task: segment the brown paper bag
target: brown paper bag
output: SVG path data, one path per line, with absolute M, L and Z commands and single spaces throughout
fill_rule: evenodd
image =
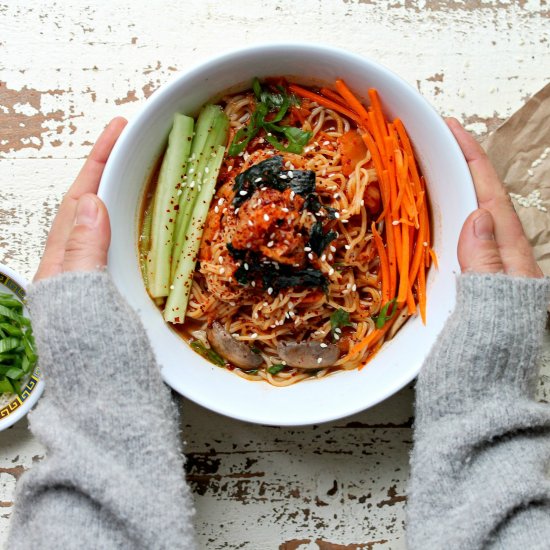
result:
M 518 111 L 494 132 L 487 137 L 482 144 L 511 196 L 526 233 L 534 249 L 536 259 L 545 275 L 550 276 L 550 83 L 534 96 Z

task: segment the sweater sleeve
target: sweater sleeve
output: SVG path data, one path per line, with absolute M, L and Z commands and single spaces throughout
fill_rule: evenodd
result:
M 417 381 L 415 432 L 407 515 L 407 537 L 409 549 L 486 549 L 547 549 L 550 538 L 550 482 L 546 476 L 550 458 L 550 406 L 535 401 L 535 388 L 538 377 L 537 360 L 545 321 L 550 279 L 515 278 L 501 275 L 466 274 L 458 278 L 457 305 L 424 365 Z
M 32 285 L 27 296 L 42 371 L 46 380 L 46 390 L 35 410 L 29 417 L 32 432 L 46 446 L 47 458 L 22 476 L 17 489 L 16 502 L 8 545 L 9 549 L 38 548 L 130 548 L 134 549 L 195 548 L 192 525 L 193 507 L 190 492 L 185 482 L 176 411 L 169 390 L 163 383 L 144 329 L 136 315 L 119 293 L 106 272 L 69 273 Z

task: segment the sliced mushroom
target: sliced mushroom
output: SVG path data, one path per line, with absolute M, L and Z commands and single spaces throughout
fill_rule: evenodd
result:
M 326 344 L 316 341 L 307 341 L 299 343 L 280 343 L 277 347 L 277 351 L 280 357 L 289 366 L 302 369 L 316 369 L 330 367 L 336 362 L 340 355 L 340 351 L 339 347 L 333 344 Z
M 263 360 L 261 356 L 255 353 L 245 344 L 236 340 L 226 331 L 220 323 L 214 322 L 212 326 L 206 330 L 208 340 L 213 348 L 217 352 L 234 365 L 244 370 L 250 370 L 258 368 L 262 364 Z

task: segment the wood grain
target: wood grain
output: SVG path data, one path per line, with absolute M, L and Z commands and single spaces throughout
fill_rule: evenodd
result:
M 541 68 L 550 51 L 547 2 L 501 0 L 485 1 L 399 0 L 392 2 L 369 0 L 279 0 L 267 3 L 252 0 L 200 0 L 155 2 L 153 10 L 146 0 L 98 1 L 85 4 L 76 1 L 31 3 L 13 0 L 0 6 L 0 259 L 30 279 L 36 268 L 47 232 L 59 202 L 103 125 L 114 115 L 133 116 L 151 94 L 177 72 L 226 49 L 259 42 L 298 40 L 322 42 L 346 48 L 381 61 L 416 87 L 443 115 L 455 115 L 480 136 L 495 128 L 543 86 L 549 75 Z M 363 549 L 383 550 L 404 548 L 404 510 L 411 434 L 413 390 L 409 387 L 377 407 L 338 423 L 294 429 L 254 426 L 227 419 L 182 400 L 182 426 L 188 459 L 187 473 L 197 506 L 196 528 L 201 547 L 212 549 L 348 550 Z M 44 456 L 44 448 L 28 433 L 26 420 L 0 434 L 0 546 L 6 539 L 17 476 Z M 541 398 L 550 393 L 546 373 L 541 380 Z M 547 350 L 543 363 L 550 364 Z

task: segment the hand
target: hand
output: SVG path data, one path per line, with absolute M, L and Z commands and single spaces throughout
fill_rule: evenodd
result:
M 532 249 L 525 235 L 520 221 L 515 211 L 510 198 L 483 149 L 455 118 L 448 118 L 446 122 L 454 135 L 466 159 L 472 176 L 477 197 L 480 208 L 472 213 L 465 222 L 460 235 L 458 246 L 458 257 L 462 272 L 495 273 L 503 273 L 514 276 L 533 277 L 539 278 L 543 275 L 534 258 Z
M 107 254 L 110 241 L 110 224 L 107 210 L 104 204 L 96 195 L 104 168 L 113 147 L 128 121 L 119 117 L 112 120 L 100 136 L 75 181 L 66 194 L 60 206 L 48 236 L 43 256 L 34 279 L 34 282 L 66 272 L 75 271 L 92 271 L 104 267 L 107 262 Z

